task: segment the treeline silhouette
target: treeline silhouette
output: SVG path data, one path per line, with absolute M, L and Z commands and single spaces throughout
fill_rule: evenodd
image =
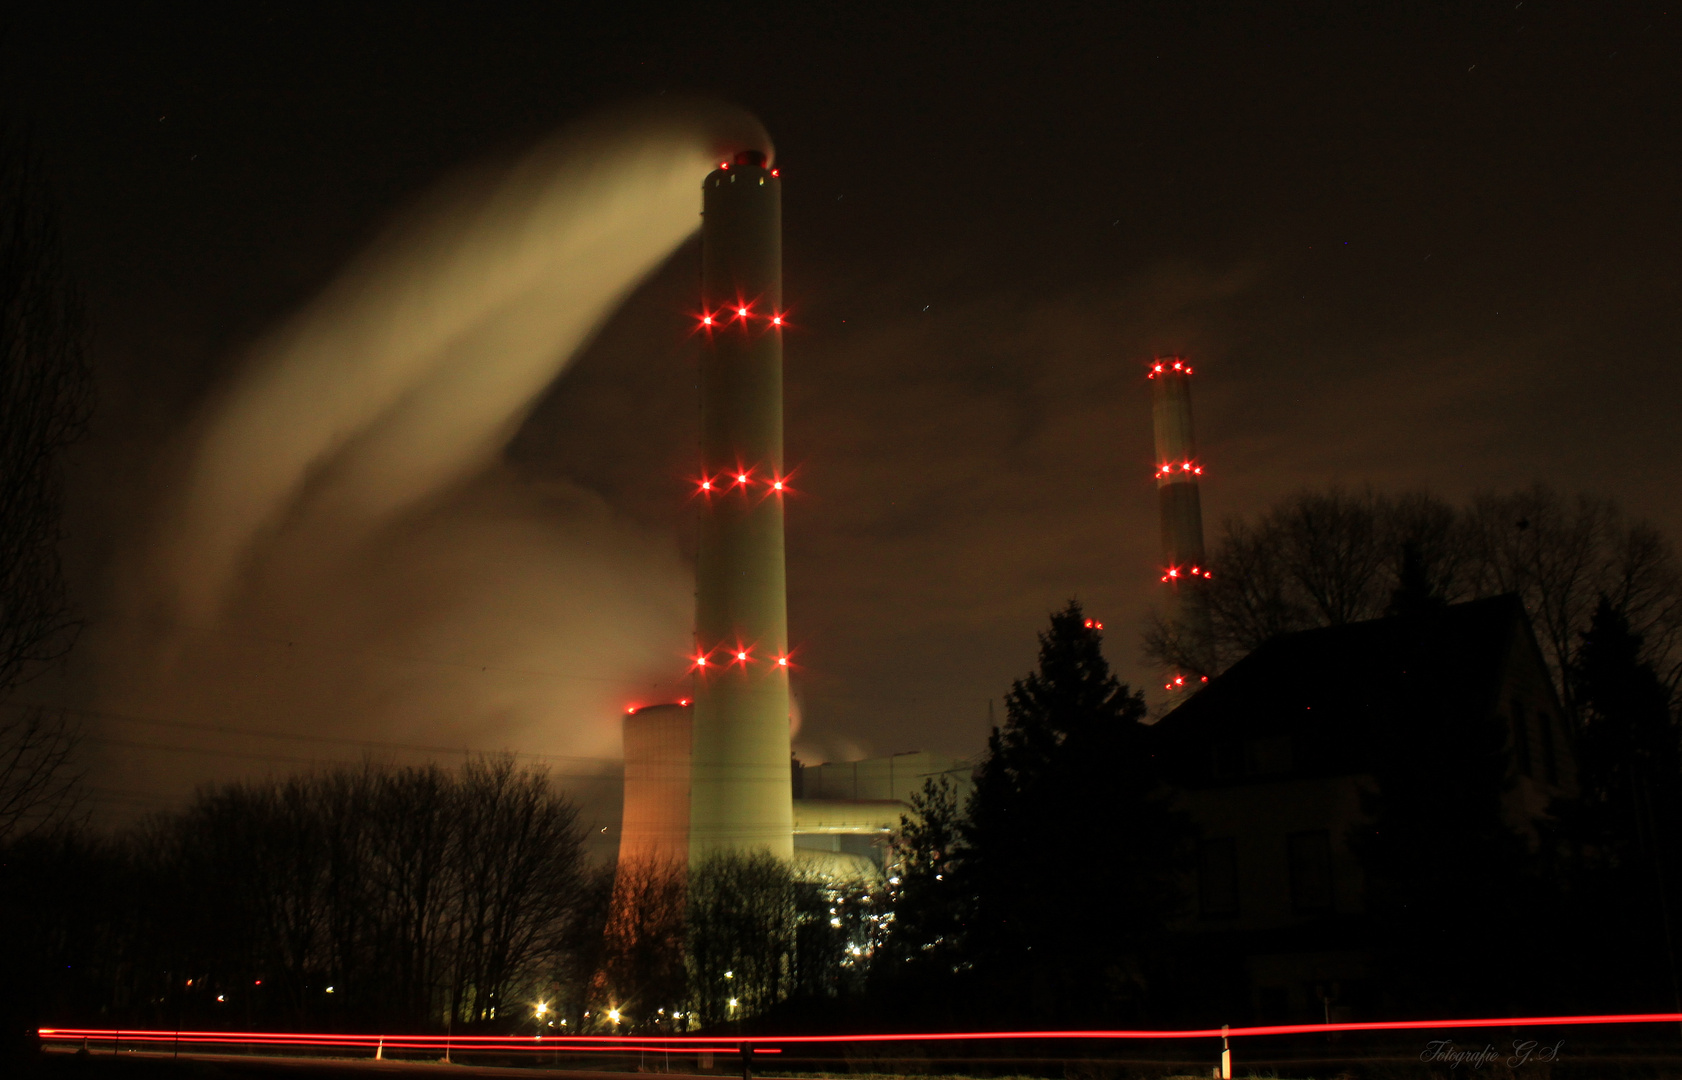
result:
M 508 1017 L 556 986 L 588 981 L 568 966 L 593 949 L 606 890 L 589 872 L 576 810 L 543 775 L 504 756 L 471 760 L 454 772 L 434 766 L 393 769 L 369 765 L 205 790 L 182 812 L 158 816 L 139 829 L 111 839 L 71 830 L 29 837 L 5 851 L 0 903 L 7 926 L 5 987 L 22 1011 L 149 1025 L 380 1027 L 395 1030 L 423 1029 L 448 1016 L 470 1026 Z

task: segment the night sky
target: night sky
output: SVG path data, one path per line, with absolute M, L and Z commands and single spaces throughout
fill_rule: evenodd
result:
M 982 749 L 989 703 L 1030 667 L 1045 614 L 1075 595 L 1107 626 L 1107 652 L 1130 680 L 1148 681 L 1136 638 L 1157 577 L 1147 361 L 1160 352 L 1192 357 L 1208 528 L 1307 485 L 1424 489 L 1455 499 L 1544 480 L 1563 490 L 1602 493 L 1682 536 L 1676 420 L 1682 328 L 1682 78 L 1676 16 L 1659 4 L 1502 3 L 1483 4 L 749 5 L 643 8 L 627 5 L 44 5 L 16 14 L 4 47 L 4 96 L 33 130 L 91 306 L 102 400 L 94 434 L 75 462 L 71 568 L 93 634 L 109 609 L 112 567 L 158 486 L 160 449 L 257 337 L 318 292 L 397 208 L 468 165 L 511 155 L 594 109 L 655 95 L 704 94 L 752 111 L 772 133 L 784 179 L 788 452 L 801 494 L 789 508 L 790 626 L 800 655 L 801 756 L 809 761 L 922 748 L 969 756 Z M 647 284 L 538 406 L 505 455 L 523 478 L 570 477 L 676 551 L 692 550 L 693 509 L 685 503 L 697 423 L 690 324 L 699 262 L 693 241 Z M 321 743 L 240 742 L 244 757 L 138 748 L 132 742 L 215 750 L 219 735 L 91 718 L 105 796 L 116 806 L 154 806 L 194 781 L 358 752 Z M 244 718 L 236 705 L 113 702 L 87 660 L 51 692 L 110 712 L 322 735 L 319 716 Z M 335 719 L 333 735 L 412 744 L 467 739 L 387 719 L 367 727 Z M 471 665 L 473 642 L 443 642 L 428 662 Z M 112 772 L 111 757 L 146 761 L 151 784 Z M 578 752 L 565 732 L 524 751 Z M 478 728 L 476 747 L 508 745 Z

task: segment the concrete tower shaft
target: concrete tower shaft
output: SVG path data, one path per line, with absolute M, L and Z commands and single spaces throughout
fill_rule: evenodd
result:
M 793 856 L 784 515 L 780 181 L 760 154 L 748 151 L 711 173 L 704 182 L 702 239 L 701 514 L 696 603 L 696 662 L 689 857 L 694 863 L 717 851 L 767 850 L 785 859 Z
M 1180 357 L 1155 360 L 1149 377 L 1153 380 L 1153 415 L 1156 451 L 1156 480 L 1159 492 L 1163 569 L 1166 581 L 1177 587 L 1206 575 L 1199 488 L 1203 467 L 1197 455 L 1193 430 L 1190 391 L 1191 365 Z

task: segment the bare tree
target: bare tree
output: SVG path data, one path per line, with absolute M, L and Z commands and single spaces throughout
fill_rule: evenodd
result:
M 711 857 L 691 871 L 687 921 L 692 1004 L 704 1026 L 760 1014 L 791 992 L 799 894 L 790 865 L 765 851 L 749 854 L 720 854 Z
M 17 685 L 65 654 L 74 641 L 78 625 L 70 608 L 61 560 L 64 452 L 84 433 L 90 409 L 91 389 L 81 298 L 62 261 L 59 231 L 36 161 L 26 141 L 14 132 L 0 132 L 0 696 L 9 696 Z M 70 790 L 68 769 L 76 735 L 66 713 L 37 708 L 0 712 L 0 841 L 62 813 Z
M 1216 577 L 1204 584 L 1205 624 L 1153 616 L 1143 632 L 1144 654 L 1167 668 L 1216 672 L 1273 638 L 1293 631 L 1378 617 L 1391 610 L 1403 589 L 1419 590 L 1438 603 L 1513 592 L 1521 596 L 1534 620 L 1563 701 L 1575 711 L 1573 689 L 1562 675 L 1600 597 L 1604 596 L 1644 640 L 1644 656 L 1674 695 L 1682 678 L 1682 572 L 1670 542 L 1647 523 L 1629 523 L 1609 500 L 1583 496 L 1571 501 L 1542 484 L 1514 494 L 1481 494 L 1462 510 L 1427 494 L 1392 496 L 1341 491 L 1302 492 L 1288 498 L 1253 523 L 1229 519 L 1209 561 Z
M 455 961 L 450 1000 L 454 1015 L 469 1020 L 487 1020 L 510 1008 L 515 990 L 539 980 L 545 963 L 560 951 L 583 884 L 583 836 L 575 807 L 553 790 L 544 771 L 519 769 L 512 754 L 470 759 L 458 773 L 460 810 L 450 871 L 455 902 Z
M 688 983 L 684 952 L 687 869 L 684 865 L 652 861 L 620 866 L 613 883 L 611 913 L 605 928 L 605 947 L 596 996 L 598 1002 L 620 1010 L 632 1030 L 682 1029 L 670 1019 L 686 1000 Z

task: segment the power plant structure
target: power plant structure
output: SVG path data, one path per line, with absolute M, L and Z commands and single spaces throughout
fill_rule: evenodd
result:
M 1204 468 L 1195 448 L 1190 391 L 1191 363 L 1182 357 L 1156 358 L 1147 377 L 1153 381 L 1153 413 L 1162 556 L 1161 581 L 1171 589 L 1168 622 L 1178 641 L 1192 647 L 1184 649 L 1190 670 L 1169 672 L 1166 688 L 1172 691 L 1185 688 L 1191 682 L 1206 682 L 1211 664 L 1201 659 L 1201 643 L 1207 641 L 1209 618 L 1203 586 L 1213 576 L 1206 564 L 1199 484 Z
M 880 875 L 884 842 L 927 777 L 940 774 L 967 780 L 968 763 L 919 753 L 795 770 L 792 755 L 783 503 L 789 488 L 783 453 L 783 329 L 780 176 L 761 152 L 746 149 L 710 173 L 703 182 L 700 393 L 700 466 L 696 494 L 700 509 L 692 700 L 628 709 L 623 724 L 625 779 L 619 865 L 683 870 L 717 854 L 766 852 L 794 863 L 808 877 L 867 879 Z M 801 781 L 817 798 L 796 798 Z
M 882 878 L 887 858 L 887 843 L 910 808 L 910 800 L 930 778 L 949 777 L 962 790 L 969 782 L 971 763 L 914 750 L 884 757 L 793 768 L 781 801 L 792 822 L 787 839 L 795 871 L 806 880 L 876 883 Z M 690 864 L 693 841 L 691 834 L 693 702 L 685 701 L 628 709 L 623 723 L 625 774 L 618 865 L 634 877 L 639 871 L 680 872 Z
M 785 859 L 792 857 L 790 706 L 783 498 L 786 488 L 783 454 L 781 211 L 779 174 L 759 151 L 747 150 L 710 173 L 703 183 L 700 488 L 701 515 L 697 561 L 689 858 L 695 864 L 714 852 L 763 850 Z

